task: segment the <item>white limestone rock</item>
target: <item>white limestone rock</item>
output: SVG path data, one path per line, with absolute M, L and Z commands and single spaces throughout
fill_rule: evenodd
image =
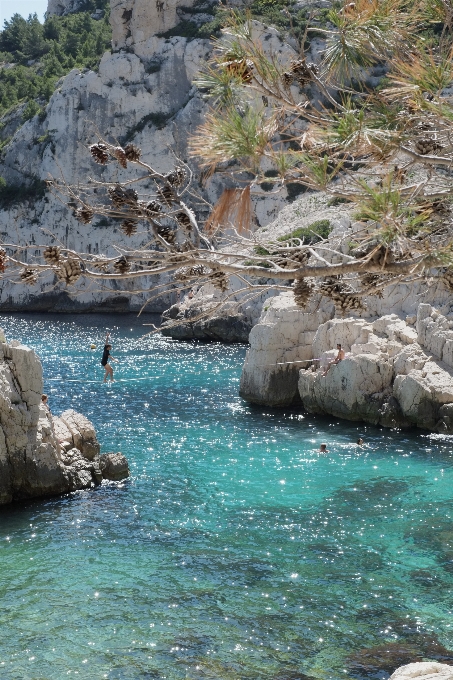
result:
M 240 393 L 243 398 L 254 403 L 283 407 L 299 400 L 297 385 L 299 369 L 303 366 L 313 360 L 313 339 L 317 328 L 333 314 L 333 305 L 329 304 L 315 311 L 314 306 L 303 313 L 295 304 L 292 292 L 282 294 L 267 301 L 259 323 L 253 327 L 249 337 L 250 347 L 247 353 L 240 380 Z
M 408 664 L 399 668 L 390 676 L 389 680 L 453 680 L 453 667 L 449 665 L 431 661 Z
M 332 415 L 350 420 L 362 420 L 387 427 L 416 427 L 444 433 L 453 433 L 453 374 L 448 343 L 453 342 L 450 320 L 429 304 L 419 304 L 415 323 L 407 323 L 403 314 L 386 314 L 375 319 L 333 318 L 335 312 L 326 299 L 312 301 L 306 311 L 296 308 L 291 293 L 285 293 L 267 302 L 268 307 L 250 333 L 250 347 L 242 371 L 240 393 L 248 401 L 273 406 L 285 406 L 295 402 L 299 396 L 305 409 L 310 412 Z M 345 359 L 330 368 L 324 378 L 323 372 L 337 353 L 335 347 L 339 342 L 346 353 Z
M 108 453 L 100 455 L 100 461 L 99 463 L 103 478 L 113 481 L 119 481 L 129 477 L 129 469 L 127 459 L 120 453 Z
M 52 416 L 49 410 L 41 402 L 43 384 L 41 362 L 31 349 L 14 341 L 10 343 L 0 342 L 0 505 L 16 500 L 61 494 L 102 483 L 103 475 L 100 468 L 99 446 L 93 426 L 84 416 L 71 410 L 64 412 L 60 418 Z M 119 454 L 121 459 L 118 465 L 124 473 L 124 457 Z
M 330 369 L 324 377 L 322 370 L 315 372 L 301 370 L 298 385 L 299 393 L 305 408 L 310 412 L 329 414 L 350 420 L 365 420 L 374 424 L 379 423 L 379 412 L 386 398 L 391 392 L 391 385 L 393 374 L 393 367 L 389 361 L 375 355 L 361 354 L 349 357 Z
M 191 82 L 206 62 L 212 49 L 211 41 L 175 36 L 167 39 L 157 35 L 179 23 L 176 0 L 167 0 L 163 3 L 143 0 L 112 0 L 113 51 L 106 52 L 101 60 L 98 72 L 74 69 L 60 81 L 46 108 L 46 116 L 36 116 L 19 127 L 3 150 L 0 162 L 0 174 L 7 182 L 20 183 L 28 176 L 44 180 L 63 175 L 68 184 L 79 184 L 82 178 L 94 178 L 114 182 L 120 181 L 130 173 L 119 168 L 115 162 L 101 169 L 93 163 L 87 148 L 95 140 L 97 130 L 112 142 L 135 142 L 142 150 L 142 158 L 159 172 L 166 173 L 174 167 L 175 156 L 191 163 L 195 190 L 208 202 L 197 211 L 202 220 L 209 212 L 209 202 L 215 203 L 225 187 L 223 178 L 213 177 L 208 187 L 202 187 L 200 169 L 188 156 L 188 137 L 202 121 L 209 106 Z M 4 311 L 26 310 L 41 311 L 106 311 L 119 312 L 140 310 L 147 300 L 149 288 L 168 282 L 168 274 L 121 283 L 104 281 L 101 291 L 97 283 L 81 279 L 72 286 L 66 286 L 49 273 L 34 285 L 11 284 L 5 281 L 0 292 L 0 309 Z M 85 252 L 116 257 L 115 243 L 125 241 L 117 222 L 96 217 L 90 226 L 77 222 L 70 209 L 48 192 L 44 199 L 31 200 L 24 211 L 22 204 L 0 212 L 0 230 L 8 234 L 13 223 L 20 243 L 47 243 L 49 239 L 39 231 L 41 226 L 65 247 Z M 262 192 L 254 199 L 260 224 L 264 225 L 274 218 L 285 201 L 286 191 L 277 196 Z M 255 22 L 254 31 L 263 33 L 264 44 L 275 54 L 288 59 L 295 52 L 281 41 L 276 30 L 264 28 Z M 152 231 L 145 223 L 138 233 L 126 240 L 132 250 L 153 241 Z M 175 296 L 170 293 L 159 297 L 146 307 L 147 312 L 162 312 L 175 302 Z M 77 0 L 51 0 L 50 13 L 64 14 L 73 10 Z M 187 10 L 193 2 L 189 0 L 183 4 Z M 145 292 L 131 294 L 137 288 Z
M 100 446 L 97 440 L 95 431 L 91 422 L 84 416 L 71 409 L 63 412 L 60 416 L 60 419 L 67 428 L 71 435 L 75 447 L 80 450 L 84 457 L 91 461 L 100 453 Z

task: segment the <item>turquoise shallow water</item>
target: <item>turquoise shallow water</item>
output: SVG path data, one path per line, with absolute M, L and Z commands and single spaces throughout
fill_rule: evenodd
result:
M 55 414 L 71 406 L 94 421 L 104 451 L 120 450 L 130 459 L 131 480 L 67 496 L 0 508 L 0 680 L 58 680 L 72 675 L 82 679 L 136 680 L 147 679 L 292 680 L 388 677 L 395 664 L 420 658 L 453 659 L 453 609 L 452 441 L 445 437 L 391 432 L 289 412 L 250 407 L 238 397 L 238 381 L 246 347 L 180 343 L 154 335 L 142 340 L 142 320 L 131 317 L 4 315 L 0 321 L 9 338 L 18 338 L 35 348 L 43 362 L 50 405 Z M 101 384 L 100 352 L 89 351 L 91 341 L 102 347 L 104 326 L 116 324 L 112 354 L 120 359 L 115 386 Z M 316 453 L 321 441 L 329 442 L 329 456 Z M 360 451 L 353 443 L 362 434 L 368 446 Z

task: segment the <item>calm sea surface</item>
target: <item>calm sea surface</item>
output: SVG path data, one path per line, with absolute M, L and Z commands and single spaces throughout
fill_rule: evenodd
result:
M 0 507 L 0 680 L 58 680 L 72 675 L 84 680 L 200 679 L 227 680 L 385 679 L 397 664 L 418 658 L 453 659 L 453 523 L 453 439 L 421 433 L 397 433 L 290 412 L 247 406 L 237 394 L 245 346 L 177 342 L 154 335 L 143 338 L 145 317 L 3 315 L 0 322 L 9 339 L 17 338 L 35 349 L 42 360 L 51 409 L 55 414 L 72 407 L 94 421 L 103 452 L 120 450 L 130 459 L 131 479 L 67 496 Z M 115 326 L 112 355 L 119 358 L 114 386 L 102 384 L 101 351 L 106 326 Z M 318 455 L 319 443 L 328 442 L 329 455 Z M 353 445 L 359 434 L 367 441 L 364 450 Z

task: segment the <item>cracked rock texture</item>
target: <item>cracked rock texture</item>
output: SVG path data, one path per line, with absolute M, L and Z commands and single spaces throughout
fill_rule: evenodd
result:
M 9 343 L 0 341 L 0 504 L 36 497 L 56 495 L 90 487 L 101 483 L 103 479 L 116 480 L 129 476 L 127 461 L 121 454 L 106 454 L 99 456 L 100 447 L 92 424 L 82 415 L 72 410 L 65 411 L 60 417 L 52 416 L 50 412 L 41 402 L 43 384 L 41 363 L 33 350 L 15 341 Z M 0 338 L 4 337 L 1 331 Z

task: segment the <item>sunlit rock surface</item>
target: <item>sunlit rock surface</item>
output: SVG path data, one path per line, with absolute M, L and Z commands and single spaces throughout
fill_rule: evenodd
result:
M 453 680 L 453 668 L 452 666 L 440 663 L 428 661 L 428 662 L 411 663 L 397 669 L 388 680 Z
M 114 183 L 131 176 L 114 162 L 101 169 L 92 162 L 87 146 L 97 140 L 97 131 L 111 142 L 124 144 L 132 141 L 142 149 L 142 158 L 159 172 L 165 173 L 173 169 L 176 157 L 189 164 L 193 173 L 193 190 L 204 198 L 193 205 L 202 222 L 226 186 L 224 179 L 215 175 L 206 187 L 201 180 L 201 171 L 188 154 L 188 139 L 202 121 L 209 106 L 192 82 L 211 54 L 212 41 L 178 36 L 161 37 L 161 33 L 171 29 L 180 21 L 175 0 L 148 3 L 143 0 L 112 0 L 110 20 L 113 28 L 112 51 L 104 53 L 97 71 L 74 69 L 60 81 L 45 110 L 45 116 L 37 116 L 17 127 L 10 114 L 7 121 L 13 137 L 3 150 L 0 162 L 0 174 L 10 184 L 24 183 L 24 177 L 46 180 L 50 177 L 62 178 L 69 184 L 85 183 L 93 178 Z M 66 204 L 47 192 L 44 197 L 31 196 L 27 203 L 0 210 L 0 231 L 23 244 L 43 244 L 56 243 L 83 252 L 116 257 L 115 244 L 126 242 L 118 221 L 97 217 L 88 225 L 78 222 Z M 148 277 L 130 282 L 104 281 L 100 283 L 82 279 L 67 288 L 50 273 L 35 285 L 11 284 L 5 282 L 0 291 L 0 311 L 24 310 L 73 312 L 84 311 L 128 312 L 141 309 L 149 296 L 147 290 L 168 281 L 168 276 Z M 264 225 L 273 220 L 286 200 L 286 191 L 276 194 L 257 190 L 254 201 L 258 223 Z M 263 42 L 273 54 L 287 61 L 294 53 L 293 48 L 282 42 L 276 29 L 265 28 L 254 22 L 255 30 L 263 34 Z M 144 222 L 136 234 L 128 238 L 126 245 L 132 249 L 154 242 L 151 226 Z M 174 293 L 160 295 L 145 307 L 146 312 L 162 312 L 176 302 Z M 50 12 L 60 14 L 76 11 L 75 0 L 51 0 Z M 152 183 L 142 187 L 143 194 L 155 188 Z M 190 0 L 178 9 L 190 10 Z M 21 122 L 21 110 L 17 108 L 17 117 Z M 27 250 L 22 257 L 27 261 Z
M 107 454 L 99 456 L 100 447 L 92 424 L 82 415 L 72 410 L 65 411 L 60 417 L 53 416 L 41 400 L 43 385 L 41 362 L 32 350 L 16 341 L 9 343 L 0 341 L 0 504 L 34 497 L 55 495 L 90 487 L 101 483 L 103 479 L 119 480 L 129 475 L 126 459 L 120 454 Z M 2 331 L 0 338 L 4 338 Z

